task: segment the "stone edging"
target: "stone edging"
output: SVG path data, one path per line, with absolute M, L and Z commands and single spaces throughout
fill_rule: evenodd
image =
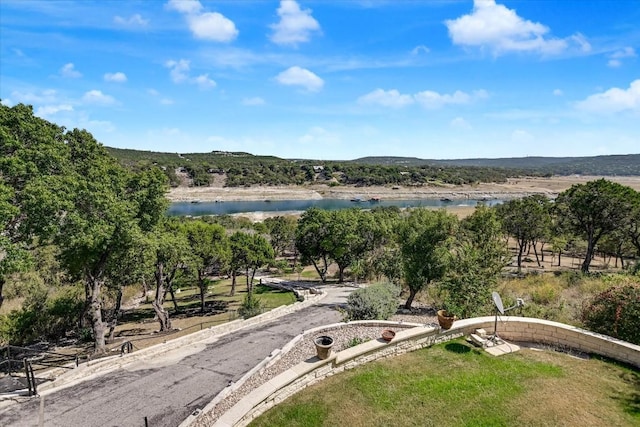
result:
M 93 361 L 89 361 L 81 364 L 77 367 L 63 374 L 51 382 L 42 384 L 38 388 L 39 394 L 47 394 L 55 390 L 73 385 L 86 380 L 102 375 L 120 368 L 129 363 L 143 359 L 148 359 L 160 354 L 179 349 L 183 349 L 187 346 L 194 345 L 200 342 L 217 338 L 244 328 L 266 323 L 283 316 L 308 307 L 315 304 L 326 296 L 326 292 L 306 295 L 304 301 L 282 306 L 248 319 L 239 319 L 186 335 L 133 352 L 118 356 L 113 356 Z
M 320 360 L 315 358 L 302 362 L 273 378 L 244 397 L 214 423 L 214 427 L 246 426 L 256 417 L 301 390 L 327 377 L 343 371 L 380 358 L 398 355 L 469 334 L 480 328 L 493 331 L 494 317 L 482 317 L 457 321 L 449 331 L 443 331 L 438 327 L 418 325 L 410 329 L 398 331 L 390 344 L 380 339 L 367 342 L 331 355 L 327 360 Z M 542 343 L 601 355 L 640 367 L 640 346 L 628 343 L 605 335 L 599 334 L 561 323 L 538 319 L 504 316 L 498 324 L 498 334 L 508 340 Z M 204 417 L 185 420 L 181 426 L 192 425 L 207 425 Z M 284 353 L 285 348 L 290 348 L 303 338 L 297 336 L 276 354 L 272 354 L 272 359 Z M 408 326 L 399 322 L 383 322 L 387 325 Z M 324 326 L 305 332 L 305 334 L 328 328 Z M 214 406 L 208 405 L 203 411 L 204 416 Z M 262 367 L 271 362 L 266 358 Z

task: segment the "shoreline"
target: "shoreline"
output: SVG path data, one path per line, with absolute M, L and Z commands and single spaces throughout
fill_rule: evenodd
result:
M 384 200 L 407 200 L 447 198 L 456 199 L 510 199 L 524 197 L 535 194 L 542 194 L 552 199 L 575 184 L 582 184 L 597 179 L 604 178 L 630 187 L 640 192 L 640 177 L 629 177 L 571 176 L 569 177 L 554 177 L 544 178 L 538 177 L 512 178 L 503 183 L 483 183 L 471 185 L 411 186 L 375 186 L 369 187 L 343 186 L 332 186 L 321 184 L 298 186 L 263 186 L 241 187 L 224 187 L 219 184 L 206 187 L 193 187 L 181 186 L 170 189 L 166 196 L 172 202 L 209 202 L 275 200 L 302 200 L 343 199 L 379 197 Z

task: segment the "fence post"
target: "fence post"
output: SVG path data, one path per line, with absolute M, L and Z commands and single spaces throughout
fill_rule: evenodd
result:
M 27 380 L 28 390 L 29 396 L 32 396 L 32 388 L 31 377 L 29 373 L 29 371 L 28 362 L 26 358 L 23 358 L 23 362 L 25 371 L 25 375 Z

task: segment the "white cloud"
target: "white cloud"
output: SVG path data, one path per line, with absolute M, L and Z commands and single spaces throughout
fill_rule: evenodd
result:
M 402 94 L 396 89 L 386 91 L 379 88 L 357 99 L 360 104 L 374 104 L 394 108 L 400 108 L 413 103 L 414 99 L 412 95 Z
M 386 91 L 382 89 L 377 89 L 357 99 L 360 104 L 375 104 L 393 108 L 400 108 L 415 102 L 419 104 L 425 108 L 432 109 L 440 108 L 449 104 L 467 104 L 473 101 L 486 98 L 490 95 L 483 89 L 474 91 L 470 94 L 459 90 L 451 94 L 441 94 L 437 92 L 429 90 L 424 91 L 413 94 L 402 94 L 397 90 L 394 89 Z
M 113 73 L 108 73 L 104 74 L 104 80 L 110 82 L 123 83 L 127 81 L 127 77 L 124 73 L 120 72 L 117 72 Z
M 104 105 L 112 105 L 116 103 L 115 99 L 111 96 L 103 93 L 99 90 L 90 90 L 83 95 L 82 100 L 87 103 L 91 104 Z
M 472 128 L 471 126 L 464 118 L 460 117 L 455 117 L 450 123 L 450 127 L 460 129 L 468 130 Z
M 242 104 L 246 106 L 258 106 L 263 105 L 265 104 L 265 100 L 263 98 L 259 97 L 252 97 L 250 98 L 245 98 L 242 100 Z
M 228 42 L 234 40 L 239 33 L 235 26 L 234 22 L 218 12 L 202 12 L 203 8 L 202 4 L 197 0 L 170 0 L 166 5 L 167 8 L 186 15 L 187 22 L 192 33 L 196 38 L 221 42 Z
M 189 27 L 196 38 L 221 42 L 228 42 L 233 40 L 238 36 L 238 31 L 232 21 L 219 13 L 215 12 L 208 12 L 203 14 L 190 16 L 188 18 Z
M 193 79 L 194 83 L 198 85 L 200 88 L 205 89 L 210 89 L 215 87 L 217 83 L 213 80 L 209 78 L 208 74 L 203 74 Z
M 563 96 L 564 94 L 562 90 L 560 89 L 554 89 L 553 92 L 552 92 L 554 96 Z
M 441 94 L 437 92 L 428 90 L 426 91 L 420 92 L 414 95 L 414 97 L 418 103 L 420 103 L 423 107 L 431 109 L 440 108 L 448 104 L 467 104 L 471 102 L 472 96 L 464 92 L 458 90 L 451 94 Z
M 144 19 L 140 14 L 135 14 L 127 18 L 119 16 L 114 16 L 113 22 L 121 26 L 130 27 L 134 28 L 137 27 L 146 27 L 150 21 L 148 19 Z
M 76 70 L 74 64 L 72 63 L 66 63 L 59 71 L 59 72 L 62 77 L 69 78 L 78 78 L 82 77 L 82 74 Z
M 269 27 L 274 31 L 270 38 L 273 43 L 284 45 L 294 45 L 310 41 L 311 33 L 315 31 L 320 31 L 320 24 L 311 16 L 312 10 L 308 9 L 302 10 L 296 1 L 292 0 L 282 0 L 277 11 L 281 21 Z
M 61 104 L 57 105 L 48 105 L 39 107 L 35 112 L 35 115 L 45 118 L 53 115 L 59 112 L 64 111 L 74 111 L 73 106 L 66 104 Z
M 195 77 L 191 77 L 189 73 L 190 71 L 190 61 L 183 59 L 178 60 L 169 60 L 165 62 L 165 67 L 169 68 L 171 80 L 176 84 L 185 83 L 195 84 L 202 89 L 210 89 L 216 87 L 216 83 L 213 79 L 209 78 L 209 74 L 205 73 Z M 157 90 L 154 96 L 157 96 Z
M 53 89 L 45 89 L 39 93 L 14 91 L 10 94 L 12 98 L 19 103 L 32 104 L 54 104 L 61 103 L 58 93 Z
M 616 51 L 609 56 L 610 60 L 606 63 L 610 67 L 615 68 L 619 67 L 623 65 L 621 59 L 628 58 L 637 57 L 636 53 L 633 47 L 626 47 Z
M 582 52 L 590 52 L 592 48 L 590 43 L 588 42 L 586 37 L 582 34 L 581 33 L 577 33 L 569 37 L 570 40 L 577 44 Z
M 300 86 L 311 92 L 316 92 L 322 89 L 324 82 L 322 79 L 312 72 L 306 69 L 297 66 L 293 66 L 277 75 L 276 79 L 281 85 L 296 86 Z
M 419 55 L 421 52 L 426 54 L 430 52 L 430 49 L 424 45 L 419 45 L 412 49 L 411 54 L 414 55 Z
M 163 105 L 170 105 L 174 104 L 174 101 L 168 98 L 163 98 L 160 100 L 160 104 Z
M 185 81 L 189 78 L 188 75 L 190 68 L 190 61 L 182 59 L 178 60 L 179 61 L 170 60 L 165 63 L 165 66 L 170 69 L 170 77 L 174 83 L 181 83 Z
M 637 56 L 635 51 L 633 47 L 626 47 L 624 48 L 619 50 L 610 55 L 611 58 L 619 59 L 620 58 L 636 57 Z
M 12 106 L 14 105 L 13 101 L 10 99 L 6 98 L 4 99 L 0 99 L 0 104 L 11 107 Z
M 195 14 L 201 11 L 203 8 L 202 4 L 197 0 L 171 0 L 165 5 L 168 9 L 177 11 L 181 13 L 190 14 Z
M 496 4 L 495 0 L 474 0 L 473 12 L 455 19 L 444 21 L 453 43 L 457 45 L 487 48 L 497 55 L 509 52 L 536 52 L 544 54 L 557 54 L 567 48 L 567 41 L 555 38 L 544 38 L 550 29 L 542 24 L 523 19 L 513 10 L 509 9 L 503 5 Z M 580 44 L 583 49 L 588 45 L 583 35 L 573 35 L 576 43 Z
M 640 78 L 630 83 L 629 89 L 612 88 L 604 92 L 594 94 L 588 97 L 584 100 L 576 103 L 576 107 L 581 110 L 596 113 L 613 113 L 625 111 L 640 111 Z

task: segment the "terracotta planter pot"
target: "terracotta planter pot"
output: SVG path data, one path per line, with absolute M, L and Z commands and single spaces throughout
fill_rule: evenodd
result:
M 457 318 L 456 316 L 450 313 L 445 310 L 438 310 L 437 315 L 439 324 L 442 329 L 447 330 L 451 328 L 453 323 Z
M 383 330 L 382 335 L 382 339 L 388 342 L 389 342 L 394 338 L 396 334 L 394 331 L 390 330 Z
M 328 358 L 331 353 L 331 349 L 334 344 L 333 338 L 326 336 L 320 336 L 314 339 L 314 343 L 316 348 L 317 356 L 318 358 L 323 360 Z

